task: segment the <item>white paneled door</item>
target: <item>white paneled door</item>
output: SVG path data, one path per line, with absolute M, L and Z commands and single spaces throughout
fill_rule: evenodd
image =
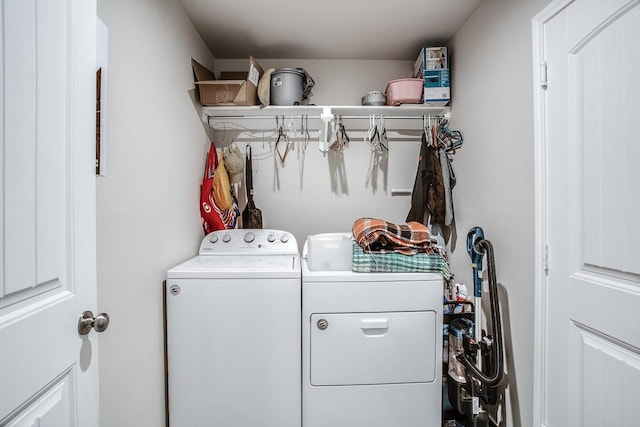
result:
M 638 426 L 640 421 L 640 80 L 640 0 L 576 0 L 553 3 L 539 22 L 539 61 L 546 64 L 546 80 L 542 66 L 541 86 L 538 98 L 540 110 L 540 184 L 541 248 L 547 255 L 546 272 L 541 273 L 539 300 L 539 352 L 542 356 L 538 378 L 540 424 L 550 426 Z
M 96 0 L 1 0 L 0 15 L 0 189 L 0 231 L 2 238 L 0 249 L 0 426 L 89 427 L 98 425 L 97 348 L 96 332 L 81 336 L 78 331 L 78 319 L 85 310 L 96 311 L 95 230 L 95 44 Z

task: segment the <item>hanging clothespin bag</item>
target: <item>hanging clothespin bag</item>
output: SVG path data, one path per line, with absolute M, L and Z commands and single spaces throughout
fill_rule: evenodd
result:
M 231 192 L 230 184 L 227 189 L 232 200 L 231 208 L 225 209 L 218 206 L 215 200 L 213 192 L 214 186 L 214 178 L 215 172 L 218 166 L 218 159 L 215 143 L 211 142 L 206 161 L 204 173 L 201 186 L 200 207 L 201 219 L 204 230 L 206 234 L 219 230 L 236 228 L 237 219 L 240 214 L 237 204 L 237 200 Z

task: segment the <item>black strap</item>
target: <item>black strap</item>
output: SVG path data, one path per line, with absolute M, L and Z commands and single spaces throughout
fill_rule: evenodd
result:
M 245 181 L 246 179 L 247 198 L 249 201 L 253 201 L 253 192 L 252 163 L 251 146 L 247 143 L 246 150 L 246 166 L 245 168 L 246 174 Z

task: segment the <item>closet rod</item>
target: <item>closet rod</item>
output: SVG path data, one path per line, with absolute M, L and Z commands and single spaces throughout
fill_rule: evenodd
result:
M 382 116 L 386 120 L 391 120 L 396 119 L 401 120 L 414 119 L 418 119 L 422 120 L 424 116 L 425 117 L 440 118 L 445 116 L 443 115 L 431 115 L 425 114 L 427 115 L 413 116 L 399 116 L 380 114 L 371 114 L 377 117 Z M 369 119 L 369 116 L 365 116 L 359 115 L 355 116 L 341 115 L 336 115 L 336 117 L 340 117 L 343 119 Z
M 305 116 L 305 115 L 289 115 L 285 114 L 283 115 L 254 115 L 228 116 L 224 115 L 220 116 L 207 116 L 208 120 L 226 120 L 233 119 L 231 120 L 242 119 L 250 120 L 257 119 L 268 119 L 272 120 L 276 117 L 295 118 L 299 118 Z M 408 116 L 401 116 L 378 114 L 371 114 L 376 117 L 382 116 L 386 120 L 396 120 L 418 119 L 422 120 L 425 117 L 439 118 L 446 117 L 443 115 L 432 115 Z M 334 114 L 335 117 L 349 120 L 354 119 L 369 119 L 370 115 L 344 115 Z M 307 119 L 308 118 L 314 118 L 321 119 L 320 115 L 306 115 Z

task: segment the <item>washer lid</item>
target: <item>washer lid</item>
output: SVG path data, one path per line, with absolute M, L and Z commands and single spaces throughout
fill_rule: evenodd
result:
M 253 256 L 243 255 L 197 256 L 167 271 L 167 278 L 209 278 L 216 277 L 220 278 L 269 277 L 300 277 L 300 259 L 298 254 L 285 254 L 281 255 L 271 255 Z

